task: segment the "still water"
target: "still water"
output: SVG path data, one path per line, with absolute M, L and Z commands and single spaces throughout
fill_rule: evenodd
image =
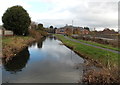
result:
M 3 77 L 3 83 L 75 83 L 81 80 L 82 78 L 83 73 L 83 69 L 84 69 L 82 65 L 84 62 L 84 60 L 79 56 L 71 50 L 62 44 L 62 42 L 53 37 L 46 37 L 48 38 L 44 38 L 38 42 L 34 43 L 30 46 L 22 51 L 14 57 L 13 58 L 13 59 L 6 63 L 3 59 L 2 75 Z M 78 64 L 81 65 L 79 69 L 76 69 L 76 67 Z

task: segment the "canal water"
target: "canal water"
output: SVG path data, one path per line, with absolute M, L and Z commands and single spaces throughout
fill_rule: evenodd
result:
M 7 63 L 4 59 L 3 61 L 2 74 L 2 82 L 5 83 L 75 83 L 79 81 L 81 81 L 83 74 L 83 67 L 84 59 L 83 59 L 71 50 L 62 44 L 62 42 L 58 40 L 54 37 L 46 37 L 48 38 L 44 38 L 38 42 L 34 43 L 30 46 L 19 53 L 11 60 L 10 59 Z M 79 64 L 79 68 L 77 67 Z

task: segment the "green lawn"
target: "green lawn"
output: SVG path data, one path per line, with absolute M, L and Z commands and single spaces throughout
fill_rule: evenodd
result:
M 100 44 L 95 42 L 82 40 L 76 39 L 74 40 L 76 40 L 89 44 L 101 47 L 106 48 L 113 50 L 120 51 L 120 48 L 116 48 L 109 45 Z M 68 37 L 73 39 L 75 38 L 70 37 Z
M 118 56 L 120 56 L 120 55 L 119 55 L 116 53 L 114 53 L 107 51 L 97 48 L 96 48 L 89 46 L 84 45 L 79 43 L 68 40 L 66 38 L 65 39 L 63 35 L 56 35 L 58 34 L 54 35 L 57 36 L 62 42 L 68 46 L 73 48 L 74 51 L 76 51 L 81 54 L 87 57 L 92 59 L 97 60 L 103 64 L 104 65 L 106 65 L 109 59 L 109 62 L 112 68 L 113 67 L 117 67 L 118 65 Z

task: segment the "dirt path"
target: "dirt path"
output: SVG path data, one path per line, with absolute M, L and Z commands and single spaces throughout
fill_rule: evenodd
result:
M 97 48 L 108 51 L 115 53 L 116 53 L 120 54 L 120 52 L 118 51 L 113 50 L 105 48 L 104 48 L 97 46 L 85 43 L 82 42 L 77 40 L 72 39 L 66 36 L 65 37 L 66 39 L 79 43 L 89 46 Z

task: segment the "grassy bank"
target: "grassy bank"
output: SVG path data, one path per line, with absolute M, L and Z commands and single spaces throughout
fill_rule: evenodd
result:
M 103 84 L 101 85 L 108 83 L 106 84 L 111 83 L 120 83 L 119 74 L 118 63 L 120 58 L 117 57 L 120 57 L 120 53 L 119 55 L 116 53 L 109 52 L 98 48 L 93 48 L 95 47 L 88 46 L 78 43 L 68 40 L 66 38 L 65 39 L 63 35 L 54 35 L 58 38 L 67 46 L 72 49 L 72 50 L 76 52 L 84 58 L 87 59 L 88 62 L 90 62 L 89 64 L 85 64 L 87 67 L 84 74 L 83 78 L 83 82 L 88 83 L 92 85 L 93 83 L 98 84 L 96 83 Z M 93 63 L 93 65 L 102 67 L 103 68 L 99 69 L 99 71 L 89 67 L 91 63 L 92 65 Z
M 3 52 L 2 50 L 3 56 L 4 57 L 5 57 L 9 59 L 10 58 L 13 56 L 14 56 L 22 50 L 33 42 L 38 40 L 42 38 L 43 37 L 47 36 L 47 32 L 40 30 L 30 29 L 29 31 L 29 35 L 27 36 L 18 36 L 4 37 L 2 39 L 2 45 L 3 47 L 2 48 Z
M 118 68 L 118 56 L 120 56 L 116 53 L 114 53 L 107 51 L 97 48 L 96 48 L 89 46 L 88 46 L 78 43 L 68 40 L 66 38 L 65 39 L 63 35 L 56 35 L 63 43 L 74 50 L 74 51 L 83 56 L 86 58 L 92 59 L 98 62 L 99 62 L 106 67 L 113 68 Z
M 28 46 L 28 45 L 34 41 L 36 40 L 32 37 L 30 36 L 13 36 L 11 37 L 3 37 L 2 40 L 2 44 L 3 48 L 2 46 L 3 51 L 2 54 L 3 52 L 3 57 L 7 57 L 8 58 L 12 56 L 14 56 L 24 48 Z
M 99 47 L 103 47 L 103 48 L 112 49 L 112 50 L 120 51 L 120 48 L 116 48 L 111 46 L 111 45 L 98 44 L 100 43 L 92 42 L 92 41 L 79 40 L 79 39 L 75 39 L 75 40 L 81 41 L 81 42 L 84 42 L 84 43 L 91 44 L 91 45 L 99 46 Z M 73 37 L 72 39 L 74 39 Z M 71 37 L 70 37 L 71 38 Z

